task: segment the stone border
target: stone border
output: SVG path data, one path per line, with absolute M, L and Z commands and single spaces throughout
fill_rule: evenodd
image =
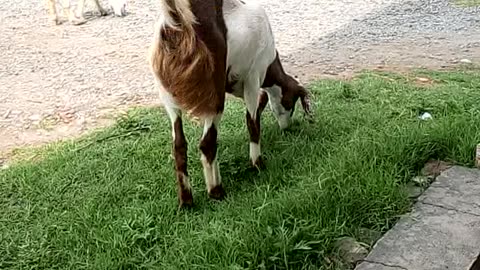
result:
M 375 244 L 373 249 L 367 257 L 354 269 L 359 270 L 403 269 L 408 270 L 446 269 L 467 270 L 471 268 L 480 251 L 480 170 L 454 166 L 438 176 L 435 182 L 420 196 L 411 213 L 407 214 L 401 218 L 393 228 L 389 231 Z

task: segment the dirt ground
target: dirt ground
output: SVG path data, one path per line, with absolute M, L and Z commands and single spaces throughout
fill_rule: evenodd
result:
M 26 145 L 38 144 L 79 135 L 94 128 L 110 124 L 113 115 L 133 105 L 158 105 L 157 94 L 147 65 L 146 54 L 152 35 L 154 22 L 158 9 L 156 1 L 138 0 L 129 2 L 128 15 L 123 18 L 109 16 L 97 17 L 91 6 L 87 7 L 89 22 L 80 26 L 73 26 L 67 23 L 56 26 L 48 22 L 46 8 L 42 1 L 20 0 L 14 1 L 0 0 L 0 53 L 2 61 L 0 65 L 0 152 Z M 405 70 L 414 67 L 422 67 L 439 69 L 452 67 L 461 62 L 480 62 L 480 12 L 477 8 L 459 9 L 451 6 L 445 1 L 432 1 L 431 5 L 438 5 L 438 11 L 420 1 L 358 1 L 280 0 L 274 2 L 262 0 L 269 14 L 286 70 L 304 82 L 317 78 L 330 77 L 341 78 L 350 76 L 355 72 L 365 68 L 376 68 Z

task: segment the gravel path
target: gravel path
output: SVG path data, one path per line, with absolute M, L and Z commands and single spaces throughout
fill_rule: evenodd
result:
M 6 150 L 24 144 L 35 144 L 80 134 L 92 128 L 109 124 L 112 113 L 135 104 L 157 105 L 156 94 L 146 60 L 146 51 L 151 40 L 154 20 L 158 9 L 158 0 L 130 0 L 128 17 L 118 18 L 110 16 L 100 18 L 93 15 L 88 23 L 80 26 L 72 26 L 67 23 L 59 26 L 52 26 L 47 19 L 47 14 L 43 1 L 19 0 L 0 0 L 0 53 L 2 61 L 0 68 L 0 150 Z M 284 59 L 286 68 L 303 81 L 326 76 L 347 76 L 358 69 L 379 67 L 398 68 L 417 66 L 436 68 L 448 67 L 465 58 L 475 62 L 480 60 L 480 8 L 457 8 L 445 0 L 415 1 L 383 0 L 281 0 L 271 1 L 261 0 L 269 13 L 279 49 Z M 86 11 L 94 10 L 90 5 Z

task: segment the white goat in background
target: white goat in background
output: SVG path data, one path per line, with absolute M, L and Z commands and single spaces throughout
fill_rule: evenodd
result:
M 75 25 L 79 25 L 85 23 L 86 21 L 83 15 L 85 4 L 85 0 L 78 0 L 78 9 L 77 14 L 73 11 L 70 5 L 70 0 L 46 0 L 50 18 L 51 21 L 58 25 L 61 23 L 58 17 L 56 6 L 56 2 L 59 1 L 62 7 L 63 15 L 67 17 L 69 22 Z M 126 4 L 127 0 L 109 0 L 109 4 L 113 11 L 116 16 L 122 16 L 122 17 L 126 15 Z M 107 15 L 106 11 L 101 5 L 99 0 L 93 0 L 101 16 Z

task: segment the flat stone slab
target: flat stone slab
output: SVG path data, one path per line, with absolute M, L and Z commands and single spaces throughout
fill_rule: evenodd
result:
M 480 216 L 480 170 L 461 167 L 453 167 L 439 175 L 437 178 L 419 199 L 422 203 L 437 205 L 448 209 L 452 209 Z
M 373 249 L 364 261 L 354 269 L 359 270 L 390 270 L 394 269 L 415 270 L 469 270 L 480 252 L 480 170 L 466 168 L 455 166 L 442 173 L 432 185 L 419 199 L 412 212 L 401 218 L 394 227 L 383 236 L 375 245 Z

